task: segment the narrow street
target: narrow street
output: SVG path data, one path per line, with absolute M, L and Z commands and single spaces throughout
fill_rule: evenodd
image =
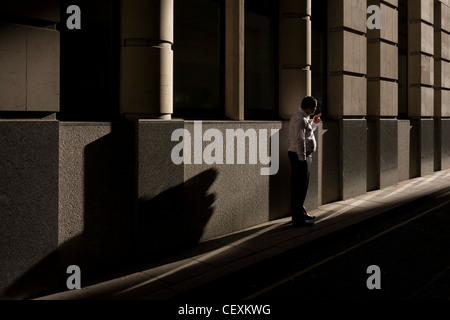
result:
M 245 300 L 249 303 L 278 303 L 291 300 L 303 301 L 323 299 L 334 300 L 374 300 L 381 299 L 400 300 L 421 299 L 446 300 L 450 299 L 450 192 L 419 202 L 415 202 L 304 245 L 203 286 L 176 298 L 177 301 L 227 303 Z

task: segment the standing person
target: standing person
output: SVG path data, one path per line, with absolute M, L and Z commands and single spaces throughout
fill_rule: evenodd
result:
M 288 154 L 291 165 L 291 207 L 292 223 L 295 225 L 303 225 L 310 226 L 314 225 L 314 217 L 308 214 L 304 206 L 309 184 L 309 179 L 312 160 L 312 153 L 316 151 L 316 142 L 314 132 L 317 128 L 320 121 L 321 113 L 315 116 L 311 120 L 311 116 L 315 114 L 317 107 L 317 101 L 314 97 L 308 96 L 302 100 L 301 107 L 298 111 L 291 116 L 289 127 L 289 143 Z

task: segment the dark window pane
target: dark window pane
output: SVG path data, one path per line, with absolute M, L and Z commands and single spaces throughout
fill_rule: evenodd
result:
M 57 119 L 68 121 L 108 121 L 120 119 L 119 90 L 120 51 L 117 45 L 117 36 L 120 30 L 119 25 L 120 20 L 119 5 L 117 1 L 111 0 L 86 1 L 82 2 L 78 1 L 61 0 L 60 47 L 60 112 Z M 66 27 L 67 7 L 75 3 L 81 7 L 81 30 L 71 30 Z
M 193 115 L 192 110 L 221 110 L 223 105 L 222 89 L 223 85 L 223 35 L 222 19 L 223 9 L 222 1 L 206 0 L 176 0 L 175 4 L 174 56 L 174 108 L 175 114 L 184 110 Z
M 323 113 L 324 117 L 326 115 L 327 97 L 327 17 L 327 0 L 314 0 L 312 3 L 312 15 L 311 19 L 312 29 L 312 64 L 311 68 L 312 88 L 312 94 L 318 101 L 318 106 L 317 113 Z
M 278 2 L 270 0 L 245 0 L 245 107 L 246 111 L 260 111 L 274 115 L 274 111 L 277 110 L 277 94 L 276 85 L 277 81 L 276 59 L 276 44 L 275 46 L 277 27 L 277 11 Z
M 398 27 L 399 36 L 398 53 L 399 51 L 398 72 L 398 116 L 401 118 L 407 118 L 408 114 L 408 47 L 407 39 L 408 35 L 407 5 L 407 0 L 399 0 L 399 29 Z

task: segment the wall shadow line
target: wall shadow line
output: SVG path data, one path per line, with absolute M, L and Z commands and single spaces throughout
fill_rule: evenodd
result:
M 55 250 L 47 255 L 10 285 L 5 291 L 5 298 L 17 300 L 43 296 L 67 290 L 66 282 L 68 278 L 67 267 L 71 265 L 78 265 L 81 270 L 82 287 L 119 276 L 128 274 L 129 270 L 140 269 L 142 264 L 155 263 L 160 259 L 194 246 L 200 241 L 205 227 L 214 212 L 215 193 L 208 193 L 218 174 L 215 169 L 206 170 L 168 190 L 162 192 L 150 199 L 136 199 L 135 180 L 135 129 L 133 125 L 120 123 L 112 125 L 111 132 L 84 146 L 84 186 L 83 231 L 78 235 L 63 243 Z

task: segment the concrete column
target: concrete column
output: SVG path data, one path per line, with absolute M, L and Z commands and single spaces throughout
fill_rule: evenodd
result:
M 380 7 L 381 11 L 381 29 L 372 29 L 367 31 L 367 37 L 368 41 L 367 48 L 367 76 L 368 80 L 367 103 L 367 115 L 373 117 L 396 117 L 398 114 L 398 57 L 398 15 L 397 6 L 390 3 L 396 3 L 397 1 L 388 2 L 377 0 L 375 1 L 369 1 L 369 4 L 374 4 Z
M 170 119 L 173 112 L 173 13 L 174 7 L 173 0 L 121 0 L 121 33 L 120 94 L 120 107 L 122 115 L 132 118 L 159 118 Z
M 328 21 L 329 25 L 328 42 L 328 60 L 329 76 L 328 80 L 329 96 L 328 116 L 340 118 L 345 117 L 363 117 L 366 115 L 367 103 L 367 83 L 366 79 L 367 67 L 367 59 L 366 55 L 367 49 L 366 29 L 367 13 L 367 1 L 355 0 L 337 0 L 328 2 Z
M 450 6 L 450 1 L 441 1 L 435 0 L 434 25 L 435 38 L 434 45 L 434 70 L 435 74 L 434 81 L 435 94 L 434 115 L 436 117 L 450 117 Z
M 367 126 L 365 118 L 367 111 L 367 40 L 366 36 L 367 6 L 367 1 L 355 0 L 334 0 L 328 2 L 328 67 L 329 71 L 328 80 L 328 97 L 327 116 L 335 120 L 339 127 L 339 136 L 334 139 L 339 148 L 338 159 L 323 159 L 323 166 L 331 165 L 331 162 L 339 161 L 339 195 L 343 200 L 366 192 L 367 186 Z M 324 176 L 323 185 L 324 190 L 329 182 Z
M 408 62 L 409 97 L 408 113 L 411 118 L 426 117 L 432 117 L 434 112 L 434 103 L 433 99 L 434 95 L 433 89 L 434 81 L 434 33 L 433 24 L 434 20 L 433 7 L 433 0 L 412 0 L 408 2 L 408 49 L 409 57 Z
M 398 133 L 396 116 L 398 115 L 398 10 L 398 2 L 394 0 L 389 1 L 369 0 L 367 5 L 377 5 L 381 10 L 381 29 L 367 29 L 367 36 L 368 40 L 367 49 L 367 114 L 369 119 L 368 132 L 368 190 L 383 188 L 391 185 L 395 185 L 398 181 Z
M 225 34 L 226 42 L 225 48 L 226 52 L 225 62 L 226 66 L 225 85 L 225 108 L 226 116 L 233 120 L 244 120 L 244 75 L 245 71 L 244 66 L 245 61 L 244 57 L 245 47 L 244 39 L 245 31 L 245 11 L 244 0 L 226 0 Z
M 434 172 L 434 139 L 430 142 L 425 135 L 430 135 L 434 137 L 434 124 L 431 118 L 434 114 L 434 34 L 434 0 L 412 0 L 408 2 L 408 52 L 409 56 L 408 63 L 408 114 L 412 121 L 413 126 L 417 126 L 416 130 L 418 135 L 417 139 L 410 142 L 416 145 L 415 151 L 417 154 L 416 158 L 418 162 L 416 166 L 411 166 L 417 168 L 417 172 L 411 172 L 411 176 L 418 175 L 426 175 Z M 412 160 L 415 155 L 411 155 Z
M 442 157 L 446 156 L 448 152 L 442 151 L 449 148 L 442 144 L 448 144 L 448 139 L 443 139 L 441 121 L 446 118 L 450 117 L 450 6 L 450 1 L 446 0 L 443 1 L 435 0 L 434 13 L 434 107 L 435 129 L 435 153 L 434 170 L 441 170 L 443 163 L 447 163 L 448 160 L 443 161 Z M 444 124 L 444 128 L 448 127 Z
M 284 119 L 289 119 L 292 114 L 299 109 L 303 97 L 311 94 L 311 0 L 279 0 L 280 16 L 279 45 L 279 102 L 279 114 Z M 317 15 L 323 14 L 318 11 Z

